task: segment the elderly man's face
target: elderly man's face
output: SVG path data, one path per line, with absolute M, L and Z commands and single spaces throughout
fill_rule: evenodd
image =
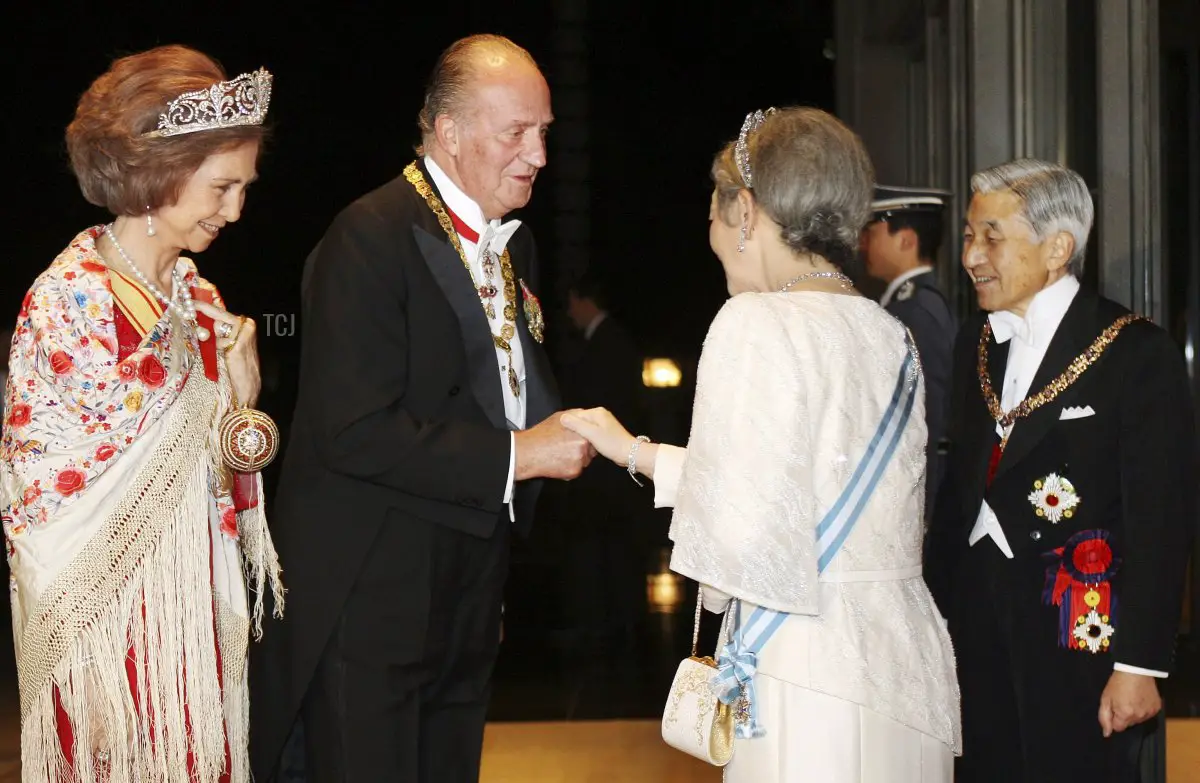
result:
M 973 282 L 980 308 L 990 312 L 1007 310 L 1023 317 L 1035 294 L 1064 275 L 1065 269 L 1051 258 L 1054 253 L 1052 238 L 1038 242 L 1030 225 L 1022 216 L 1022 200 L 1010 190 L 1003 190 L 985 194 L 977 193 L 972 198 L 964 226 L 962 264 Z
M 499 68 L 487 68 L 471 87 L 468 109 L 458 125 L 456 158 L 458 171 L 466 193 L 481 207 L 487 219 L 496 219 L 527 204 L 538 172 L 546 163 L 545 135 L 552 119 L 549 87 L 537 68 L 523 62 L 510 62 Z

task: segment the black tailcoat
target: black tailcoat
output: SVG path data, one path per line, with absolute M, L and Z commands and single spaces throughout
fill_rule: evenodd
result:
M 958 782 L 1133 781 L 1139 737 L 1153 721 L 1104 741 L 1097 717 L 1100 697 L 1116 663 L 1166 672 L 1171 668 L 1188 556 L 1196 522 L 1195 481 L 1197 475 L 1193 415 L 1183 357 L 1166 332 L 1146 320 L 1127 325 L 1099 360 L 1053 401 L 1017 422 L 989 487 L 989 458 L 997 439 L 977 374 L 977 352 L 984 316 L 966 322 L 957 341 L 949 424 L 949 466 L 927 540 L 925 576 L 949 624 L 956 651 L 963 699 L 964 749 Z M 1048 602 L 1048 575 L 1058 572 L 1053 552 L 1085 531 L 1105 531 L 1113 555 L 1119 560 L 1111 582 L 1113 601 L 1111 646 L 1096 654 L 1059 646 L 1060 622 L 1074 623 Z M 1053 380 L 1126 310 L 1114 302 L 1080 290 L 1055 333 L 1029 389 L 1032 396 Z M 1071 516 L 1054 523 L 1037 515 L 1030 494 L 1051 473 L 1068 479 L 1081 500 Z M 968 538 L 984 501 L 994 510 L 1015 556 L 1008 560 L 990 537 L 968 547 Z M 1009 344 L 990 343 L 990 375 L 997 394 L 1001 394 Z

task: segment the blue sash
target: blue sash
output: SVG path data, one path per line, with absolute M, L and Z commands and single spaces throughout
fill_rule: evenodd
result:
M 917 392 L 915 350 L 910 336 L 906 336 L 906 356 L 899 373 L 891 401 L 867 449 L 845 489 L 817 526 L 817 564 L 819 573 L 825 570 L 850 534 L 894 454 L 912 411 Z M 735 599 L 728 611 L 736 611 L 732 636 L 719 655 L 717 672 L 711 683 L 720 702 L 735 706 L 736 737 L 743 739 L 763 736 L 766 730 L 758 724 L 754 693 L 754 680 L 758 655 L 789 615 L 759 606 L 742 623 L 740 602 Z

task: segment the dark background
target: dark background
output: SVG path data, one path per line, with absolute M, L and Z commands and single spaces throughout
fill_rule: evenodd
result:
M 264 65 L 276 75 L 270 115 L 275 137 L 260 162 L 260 179 L 248 196 L 244 217 L 197 260 L 202 273 L 220 287 L 231 310 L 258 317 L 268 388 L 262 405 L 286 426 L 301 324 L 294 335 L 267 335 L 264 314 L 297 313 L 302 261 L 339 209 L 366 192 L 399 175 L 417 139 L 415 120 L 429 71 L 441 49 L 458 37 L 478 32 L 503 33 L 531 51 L 554 88 L 554 0 L 470 2 L 445 3 L 346 2 L 306 5 L 275 3 L 24 3 L 6 12 L 0 42 L 9 75 L 4 126 L 8 242 L 0 288 L 0 315 L 8 326 L 29 283 L 82 228 L 110 218 L 83 200 L 67 165 L 63 137 L 79 96 L 115 57 L 167 43 L 188 44 L 217 58 L 232 76 Z M 611 290 L 612 309 L 651 354 L 695 356 L 708 324 L 726 296 L 719 265 L 707 247 L 708 169 L 713 154 L 737 132 L 745 112 L 768 105 L 808 104 L 833 109 L 833 63 L 821 53 L 832 32 L 832 3 L 769 0 L 741 5 L 710 1 L 593 4 L 588 25 L 590 51 L 591 264 Z M 551 311 L 561 308 L 561 280 L 554 279 L 553 169 L 544 169 L 530 206 L 517 216 L 533 229 L 551 279 L 542 281 L 543 301 Z
M 220 288 L 231 311 L 257 318 L 265 387 L 259 406 L 277 420 L 286 439 L 292 413 L 300 342 L 299 289 L 304 260 L 340 208 L 401 173 L 418 138 L 415 122 L 429 72 L 441 50 L 457 38 L 484 31 L 506 35 L 530 51 L 556 89 L 555 42 L 565 0 L 467 1 L 446 3 L 344 2 L 338 4 L 82 2 L 9 3 L 0 22 L 0 61 L 7 76 L 3 117 L 5 237 L 0 287 L 0 327 L 11 326 L 28 286 L 81 229 L 112 218 L 84 201 L 69 170 L 63 137 L 80 95 L 118 57 L 168 43 L 187 44 L 216 58 L 231 77 L 264 66 L 275 75 L 269 120 L 274 132 L 242 215 L 197 261 L 201 273 Z M 708 247 L 709 167 L 714 154 L 737 134 L 745 114 L 753 109 L 798 104 L 834 109 L 833 62 L 823 54 L 833 34 L 832 1 L 762 0 L 739 4 L 715 0 L 593 3 L 586 26 L 588 50 L 590 268 L 608 288 L 612 315 L 628 328 L 646 356 L 674 356 L 686 370 L 682 389 L 647 391 L 657 424 L 646 431 L 657 439 L 686 440 L 692 370 L 708 325 L 727 296 L 720 266 Z M 548 673 L 546 657 L 529 676 L 519 662 L 546 649 L 545 629 L 562 624 L 562 531 L 570 526 L 566 499 L 548 491 L 534 537 L 516 552 L 509 600 L 507 652 L 498 672 L 497 716 L 510 718 L 655 714 L 684 642 L 673 637 L 688 615 L 647 617 L 662 652 L 641 675 L 647 687 L 589 691 L 577 682 L 605 682 L 608 678 Z M 549 139 L 551 164 L 540 175 L 531 205 L 517 215 L 537 237 L 545 276 L 538 292 L 548 313 L 548 346 L 556 359 L 570 358 L 571 343 L 564 314 L 566 275 L 556 260 L 554 130 Z M 660 511 L 646 526 L 661 545 L 669 516 Z M 651 548 L 635 555 L 657 571 L 659 553 Z M 268 486 L 273 486 L 281 459 L 267 469 Z

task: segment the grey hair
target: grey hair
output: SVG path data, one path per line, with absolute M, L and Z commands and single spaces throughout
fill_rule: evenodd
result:
M 853 276 L 857 271 L 859 236 L 869 217 L 874 174 L 870 159 L 858 135 L 833 116 L 817 108 L 791 107 L 768 113 L 761 124 L 746 136 L 745 143 L 753 176 L 753 188 L 746 188 L 734 155 L 735 143 L 729 143 L 716 157 L 711 169 L 722 217 L 742 189 L 750 190 L 759 207 L 781 227 L 782 240 L 795 252 L 817 254 Z
M 984 194 L 1005 190 L 1011 190 L 1022 202 L 1022 216 L 1030 226 L 1038 242 L 1060 232 L 1070 233 L 1074 239 L 1074 247 L 1067 266 L 1069 272 L 1079 279 L 1083 275 L 1087 244 L 1094 217 L 1094 204 L 1085 181 L 1077 172 L 1054 163 L 1028 158 L 1007 162 L 976 173 L 971 180 L 971 192 Z
M 490 34 L 480 34 L 467 37 L 454 42 L 441 54 L 432 71 L 425 93 L 423 106 L 418 115 L 418 127 L 424 142 L 433 136 L 437 117 L 442 114 L 457 115 L 461 113 L 466 102 L 468 88 L 475 73 L 475 55 L 486 50 L 497 51 L 527 62 L 536 68 L 536 62 L 530 53 L 506 37 Z

